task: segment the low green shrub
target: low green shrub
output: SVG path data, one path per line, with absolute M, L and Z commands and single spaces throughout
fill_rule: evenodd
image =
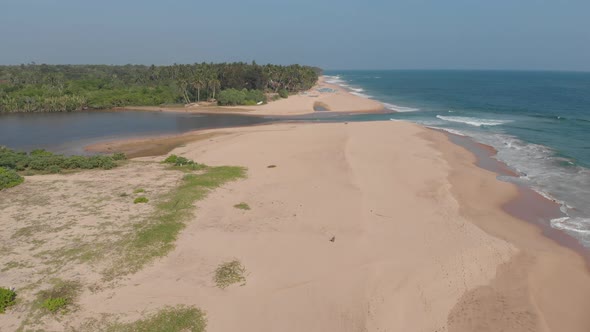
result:
M 21 184 L 24 180 L 25 179 L 13 170 L 1 167 L 0 168 L 0 190 L 13 187 L 18 185 Z
M 136 189 L 132 192 L 136 194 L 139 193 L 144 193 L 145 191 L 146 190 L 142 188 L 138 188 Z
M 175 162 L 175 166 L 182 166 L 187 164 L 191 161 L 190 160 L 184 157 L 178 156 L 180 157 L 177 157 Z
M 116 161 L 122 160 L 126 160 L 127 158 L 125 154 L 126 153 L 118 152 L 116 153 L 114 153 L 111 158 Z
M 169 156 L 164 160 L 164 163 L 168 163 L 175 164 L 177 160 L 178 156 L 177 156 L 173 154 Z
M 40 149 L 34 150 L 29 153 L 21 152 L 17 152 L 4 147 L 0 147 L 0 167 L 11 169 L 18 171 L 32 171 L 56 173 L 64 169 L 92 169 L 96 168 L 111 169 L 117 166 L 115 161 L 120 159 L 124 155 L 102 156 L 104 155 L 88 156 L 65 156 L 56 154 Z
M 186 158 L 181 156 L 173 155 L 169 155 L 164 161 L 164 163 L 167 163 L 172 164 L 177 167 L 181 167 L 185 169 L 192 170 L 201 170 L 206 168 L 206 165 L 197 163 L 192 160 Z
M 16 296 L 16 292 L 15 292 L 11 289 L 3 288 L 5 287 L 0 287 L 0 313 L 5 313 L 6 308 L 7 308 L 14 304 L 15 302 Z
M 243 90 L 245 94 L 245 101 L 253 101 L 255 105 L 259 102 L 261 102 L 265 103 L 267 100 L 266 96 L 263 91 L 259 90 Z
M 61 168 L 59 166 L 55 165 L 52 165 L 47 168 L 47 170 L 48 172 L 54 174 L 59 173 L 61 172 Z
M 134 200 L 134 204 L 142 203 L 146 203 L 150 201 L 149 200 L 148 198 L 144 196 L 139 196 L 141 197 L 138 197 Z
M 279 96 L 282 98 L 288 98 L 289 96 L 289 92 L 285 89 L 280 89 L 278 92 Z
M 255 105 L 259 102 L 267 102 L 266 96 L 263 91 L 259 90 L 250 90 L 244 89 L 240 90 L 234 89 L 227 89 L 220 92 L 217 97 L 218 105 L 223 106 L 248 105 Z
M 60 310 L 64 310 L 68 303 L 68 300 L 64 298 L 60 297 L 56 298 L 49 298 L 43 301 L 41 305 L 44 308 L 53 313 L 54 313 Z

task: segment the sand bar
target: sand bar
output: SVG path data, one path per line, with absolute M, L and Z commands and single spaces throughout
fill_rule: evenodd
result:
M 93 294 L 83 299 L 83 308 L 92 308 L 88 314 L 103 312 L 123 312 L 133 319 L 139 307 L 152 311 L 166 304 L 194 304 L 209 312 L 209 331 L 499 331 L 587 331 L 590 323 L 584 309 L 590 305 L 590 277 L 581 256 L 543 236 L 537 227 L 508 215 L 501 207 L 519 194 L 516 186 L 498 181 L 495 174 L 474 166 L 475 156 L 449 141 L 445 135 L 403 121 L 342 124 L 282 124 L 236 129 L 212 140 L 198 141 L 177 149 L 173 152 L 212 165 L 236 164 L 249 167 L 248 178 L 220 189 L 199 205 L 198 215 L 182 235 L 174 252 L 153 266 L 135 275 L 113 292 Z M 247 284 L 226 290 L 216 289 L 211 282 L 211 272 L 218 262 L 234 258 L 241 260 L 248 270 Z M 253 210 L 246 212 L 231 207 L 241 201 L 247 202 Z
M 343 112 L 349 113 L 354 112 L 374 112 L 386 109 L 381 103 L 375 100 L 361 97 L 353 94 L 343 87 L 326 82 L 325 76 L 321 76 L 316 85 L 308 91 L 289 96 L 287 99 L 282 99 L 275 101 L 271 101 L 264 105 L 248 106 L 222 107 L 206 105 L 198 105 L 194 104 L 183 107 L 161 107 L 157 106 L 137 107 L 132 106 L 121 108 L 127 110 L 164 111 L 179 112 L 208 113 L 227 113 L 253 115 L 264 115 L 287 116 L 300 115 L 314 113 L 314 106 L 319 106 L 328 111 Z

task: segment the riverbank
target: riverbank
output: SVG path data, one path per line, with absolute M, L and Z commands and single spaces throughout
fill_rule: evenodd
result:
M 246 106 L 224 107 L 209 105 L 202 105 L 190 104 L 192 105 L 170 107 L 162 106 L 130 106 L 117 109 L 121 110 L 132 110 L 199 113 L 225 113 L 251 115 L 291 116 L 309 114 L 316 112 L 317 110 L 347 113 L 358 112 L 377 112 L 385 109 L 384 105 L 377 101 L 359 96 L 352 93 L 344 87 L 326 82 L 325 76 L 320 76 L 317 84 L 310 90 L 290 96 L 285 99 L 280 99 L 276 101 L 270 101 L 266 104 L 262 105 Z
M 590 321 L 584 311 L 590 303 L 590 280 L 584 260 L 576 253 L 543 236 L 539 228 L 511 216 L 502 208 L 520 195 L 517 186 L 496 180 L 496 174 L 475 166 L 475 156 L 449 141 L 444 134 L 403 122 L 372 122 L 343 124 L 280 124 L 257 127 L 233 129 L 212 141 L 203 140 L 175 149 L 173 153 L 213 165 L 236 164 L 248 167 L 248 179 L 225 186 L 199 205 L 199 214 L 182 235 L 174 252 L 157 264 L 135 275 L 112 293 L 95 294 L 84 299 L 84 307 L 93 308 L 91 312 L 123 312 L 134 317 L 135 307 L 154 311 L 158 306 L 180 303 L 197 305 L 208 312 L 210 331 L 256 330 L 311 331 L 338 330 L 342 331 L 390 329 L 408 331 L 434 330 L 451 331 L 587 331 Z M 248 269 L 246 285 L 222 291 L 211 287 L 206 267 L 229 258 L 239 259 Z M 232 207 L 239 202 L 246 202 L 253 210 L 243 212 Z

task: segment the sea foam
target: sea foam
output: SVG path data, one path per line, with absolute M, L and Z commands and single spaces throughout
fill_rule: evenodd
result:
M 490 145 L 498 151 L 496 157 L 522 175 L 517 178 L 511 178 L 510 181 L 529 187 L 548 199 L 553 201 L 560 205 L 560 209 L 566 217 L 551 220 L 551 226 L 558 229 L 563 230 L 580 240 L 583 245 L 590 247 L 590 170 L 577 165 L 573 162 L 557 155 L 553 150 L 543 145 L 525 142 L 513 136 L 502 134 L 492 134 L 474 131 L 466 131 L 467 135 L 484 144 Z
M 338 85 L 348 90 L 352 94 L 363 98 L 370 99 L 376 99 L 371 95 L 367 94 L 363 88 L 355 87 L 351 86 L 344 81 L 340 76 L 325 76 L 327 83 Z M 407 107 L 396 105 L 389 103 L 382 102 L 386 109 L 398 112 L 411 112 L 418 111 L 421 109 L 415 108 Z
M 383 103 L 383 104 L 387 109 L 392 110 L 398 112 L 413 112 L 418 111 L 421 109 L 415 108 L 407 107 L 396 105 L 389 103 Z
M 463 123 L 469 125 L 478 127 L 483 126 L 496 126 L 512 122 L 512 120 L 505 120 L 487 119 L 483 119 L 471 117 L 447 116 L 437 115 L 436 117 L 442 120 L 452 122 Z

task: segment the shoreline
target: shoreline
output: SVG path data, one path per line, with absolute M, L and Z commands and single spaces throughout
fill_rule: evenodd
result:
M 192 104 L 188 105 L 175 107 L 159 106 L 126 106 L 113 109 L 115 111 L 140 111 L 173 112 L 203 114 L 235 114 L 257 116 L 296 116 L 313 114 L 317 112 L 326 113 L 368 113 L 385 111 L 390 112 L 395 112 L 388 109 L 381 102 L 353 94 L 353 90 L 335 84 L 327 83 L 325 76 L 320 76 L 317 83 L 312 89 L 292 95 L 285 99 L 281 99 L 274 101 L 270 101 L 266 104 L 250 106 L 217 106 L 207 105 L 201 106 Z M 316 111 L 316 106 L 321 106 L 324 110 L 320 111 Z
M 175 148 L 170 152 L 211 166 L 236 165 L 248 168 L 248 178 L 222 186 L 197 205 L 197 213 L 180 234 L 173 252 L 108 289 L 86 292 L 80 298 L 80 310 L 73 316 L 76 322 L 106 314 L 121 315 L 129 320 L 167 305 L 190 304 L 206 310 L 211 331 L 257 330 L 312 331 L 345 330 L 434 330 L 454 332 L 491 331 L 559 331 L 586 332 L 590 319 L 583 311 L 590 305 L 590 274 L 586 260 L 579 253 L 546 236 L 540 226 L 514 216 L 520 212 L 527 213 L 541 203 L 543 213 L 551 211 L 544 196 L 525 197 L 518 185 L 498 179 L 498 174 L 511 171 L 492 158 L 493 149 L 464 137 L 466 145 L 457 144 L 451 134 L 404 121 L 378 121 L 339 123 L 277 123 L 258 126 L 202 130 L 190 134 L 200 136 Z M 148 192 L 173 183 L 147 168 L 160 168 L 163 156 L 139 158 L 126 169 L 70 175 L 40 175 L 16 189 L 26 196 L 27 186 L 70 176 L 111 185 L 127 185 L 103 181 L 105 176 L 133 178 L 134 187 L 149 185 Z M 223 290 L 211 285 L 211 273 L 220 262 L 238 258 L 248 270 L 246 283 Z M 233 206 L 242 201 L 252 208 L 242 212 Z M 19 274 L 8 274 L 11 279 L 20 280 Z M 514 212 L 505 206 L 515 201 Z M 37 207 L 37 213 L 43 214 L 43 207 Z
M 558 203 L 542 195 L 527 186 L 499 179 L 498 181 L 508 183 L 516 187 L 517 193 L 514 197 L 502 205 L 502 209 L 513 217 L 538 227 L 545 237 L 554 241 L 561 246 L 573 250 L 585 259 L 589 273 L 590 271 L 590 249 L 586 248 L 574 237 L 562 230 L 551 227 L 550 222 L 553 219 L 565 216 Z M 451 142 L 463 148 L 471 153 L 475 159 L 475 166 L 495 173 L 499 176 L 511 177 L 516 178 L 518 174 L 501 161 L 492 157 L 498 153 L 494 148 L 486 144 L 480 143 L 469 137 L 458 135 L 442 130 L 427 128 L 445 134 Z
M 462 203 L 462 213 L 469 217 L 477 225 L 490 234 L 508 241 L 529 252 L 518 259 L 518 263 L 500 267 L 496 278 L 504 281 L 489 286 L 496 292 L 503 293 L 507 299 L 514 290 L 514 285 L 508 287 L 506 278 L 502 276 L 510 273 L 523 274 L 522 267 L 531 271 L 528 275 L 529 291 L 543 292 L 540 288 L 551 287 L 564 287 L 559 279 L 570 271 L 573 265 L 577 265 L 582 279 L 586 279 L 590 273 L 587 251 L 575 239 L 564 232 L 550 227 L 547 223 L 539 223 L 540 214 L 530 213 L 531 205 L 538 208 L 540 203 L 545 220 L 556 212 L 557 204 L 528 188 L 494 178 L 486 182 L 496 182 L 496 187 L 506 187 L 510 194 L 508 199 L 498 202 L 500 210 L 497 214 L 506 213 L 514 220 L 513 224 L 498 223 L 503 219 L 489 215 L 482 215 L 479 210 L 481 206 L 488 203 L 489 194 L 484 193 L 482 199 L 478 201 L 473 198 L 482 191 L 481 183 L 469 183 L 464 173 L 466 164 L 472 162 L 477 164 L 477 155 L 457 144 L 471 155 L 471 160 L 461 160 L 456 158 L 453 166 L 456 170 L 451 175 L 451 182 L 455 183 L 454 193 Z M 552 292 L 551 299 L 544 295 L 531 293 L 527 295 L 540 301 L 534 306 L 539 310 L 546 308 L 545 312 L 554 317 L 543 317 L 546 322 L 554 326 L 553 330 L 575 330 L 581 328 L 586 329 L 590 324 L 586 323 L 575 328 L 570 324 L 570 328 L 562 327 L 555 329 L 559 324 L 555 323 L 563 313 L 558 311 L 557 307 L 572 309 L 571 305 L 562 305 L 570 302 L 563 293 L 563 290 Z M 568 296 L 580 298 L 575 290 L 580 287 L 588 291 L 587 285 L 574 277 L 571 285 L 566 287 Z M 469 306 L 476 305 L 475 298 L 488 298 L 488 296 L 474 291 L 462 303 L 461 310 L 470 310 Z M 437 145 L 447 157 L 455 153 L 453 148 L 445 149 Z M 543 249 L 544 244 L 555 249 Z M 570 319 L 582 317 L 571 314 Z M 481 289 L 482 293 L 487 293 L 489 289 Z M 517 278 L 510 281 L 518 283 Z
M 95 153 L 106 153 L 123 152 L 131 158 L 146 157 L 155 157 L 162 156 L 181 146 L 203 140 L 212 140 L 216 137 L 231 134 L 232 130 L 238 130 L 242 128 L 271 126 L 276 124 L 287 123 L 278 121 L 247 126 L 193 130 L 185 133 L 179 134 L 148 136 L 97 142 L 84 147 L 84 151 Z M 508 213 L 519 220 L 535 225 L 540 229 L 546 237 L 565 247 L 573 250 L 585 258 L 590 270 L 590 249 L 585 247 L 574 237 L 562 230 L 551 227 L 550 220 L 564 216 L 557 203 L 538 193 L 529 187 L 497 179 L 515 186 L 520 193 L 501 207 Z M 424 129 L 442 133 L 449 138 L 451 143 L 461 147 L 470 152 L 475 159 L 474 164 L 480 169 L 494 172 L 497 176 L 518 177 L 517 173 L 504 163 L 494 158 L 497 152 L 493 147 L 476 141 L 469 137 L 457 135 L 443 130 L 417 125 Z M 528 205 L 535 206 L 534 212 L 528 212 L 522 207 Z M 314 124 L 311 120 L 297 123 L 308 124 Z M 401 120 L 400 121 L 414 124 L 414 123 Z
M 297 206 L 303 197 L 308 196 L 301 204 L 311 210 L 300 210 L 288 219 L 313 218 L 324 220 L 328 238 L 334 233 L 341 244 L 348 261 L 365 260 L 357 254 L 379 248 L 379 260 L 406 262 L 393 270 L 385 269 L 378 275 L 396 285 L 401 277 L 408 281 L 395 292 L 379 283 L 368 283 L 379 290 L 388 306 L 376 305 L 371 321 L 374 327 L 397 326 L 407 329 L 416 324 L 426 329 L 442 328 L 443 320 L 450 331 L 457 332 L 510 330 L 559 331 L 584 331 L 590 323 L 581 312 L 590 302 L 590 276 L 586 260 L 577 252 L 546 236 L 538 225 L 516 217 L 506 205 L 516 201 L 516 212 L 526 212 L 532 201 L 520 200 L 522 193 L 517 185 L 499 180 L 496 172 L 480 167 L 477 155 L 464 146 L 452 142 L 449 135 L 408 122 L 381 121 L 325 124 L 298 124 L 282 123 L 259 127 L 223 129 L 226 134 L 213 141 L 200 140 L 171 151 L 213 165 L 240 164 L 249 167 L 251 175 L 244 183 L 232 186 L 200 205 L 201 216 L 196 219 L 233 224 L 234 213 L 221 207 L 246 198 L 258 211 L 254 220 L 270 218 L 279 223 L 271 234 L 278 236 L 291 227 L 280 222 L 279 214 Z M 199 232 L 198 222 L 179 244 L 179 254 L 199 250 L 223 250 L 214 241 L 238 240 L 239 255 L 258 275 L 268 268 L 290 271 L 290 266 L 274 261 L 273 254 L 260 262 L 260 246 L 250 247 L 255 238 L 234 237 L 233 232 L 210 233 L 206 228 Z M 425 312 L 416 301 L 414 283 L 427 277 L 422 289 L 423 300 L 433 307 L 429 318 L 420 323 L 395 320 L 389 313 L 401 302 L 407 310 L 418 310 L 414 313 L 404 312 L 409 317 Z M 246 301 L 256 294 L 262 306 L 273 306 L 276 315 L 282 315 L 283 305 L 275 304 L 255 276 L 252 285 L 240 292 Z M 218 301 L 205 291 L 198 302 L 211 312 L 212 330 L 229 331 L 235 327 L 232 322 L 219 323 Z M 319 258 L 305 258 L 314 261 L 323 257 L 324 248 L 315 244 L 315 231 L 303 238 L 309 248 L 276 255 L 300 255 L 299 251 L 314 252 Z M 356 214 L 347 210 L 359 203 L 355 189 L 349 188 L 348 181 L 371 196 L 361 200 L 366 210 L 358 216 L 362 222 L 357 225 Z M 239 298 L 229 295 L 230 316 L 238 323 L 250 310 L 241 308 Z M 157 266 L 137 275 L 138 280 L 151 280 L 161 273 Z M 298 303 L 307 298 L 306 292 L 285 292 L 284 296 Z M 355 295 L 356 282 L 346 277 L 337 283 Z M 303 138 L 303 143 L 289 151 L 288 158 L 282 157 L 282 145 L 297 144 Z M 436 205 L 444 204 L 432 211 L 435 224 L 415 208 L 430 210 Z M 372 236 L 365 249 L 359 249 L 353 244 L 366 236 Z M 278 164 L 278 175 L 265 175 L 268 163 Z M 324 287 L 317 291 L 328 300 L 339 296 Z M 332 196 L 334 201 L 321 200 L 315 208 L 309 207 L 310 199 Z M 262 203 L 271 197 L 281 203 L 280 210 Z M 280 246 L 271 238 L 261 237 L 266 244 L 280 251 Z M 419 261 L 421 273 L 402 267 Z M 350 165 L 329 176 L 332 167 L 341 163 Z M 312 182 L 321 181 L 317 186 L 307 187 L 305 177 L 311 177 Z M 329 304 L 313 308 L 329 315 Z M 341 261 L 339 250 L 328 255 L 337 262 Z M 436 269 L 437 263 L 447 274 L 442 280 Z M 544 200 L 534 201 L 547 208 L 550 201 L 539 195 Z M 344 144 L 345 157 L 336 158 L 340 153 L 340 144 Z M 317 162 L 337 158 L 327 166 Z M 570 309 L 568 313 L 558 310 L 556 304 Z M 120 296 L 136 290 L 122 288 Z M 411 217 L 414 223 L 396 224 Z M 453 287 L 443 288 L 445 278 Z M 267 323 L 258 321 L 256 327 L 263 328 Z M 202 292 L 198 286 L 191 286 L 192 291 Z M 361 271 L 344 269 L 354 275 Z M 483 153 L 493 153 L 482 145 Z M 374 235 L 371 228 L 382 229 Z M 166 285 L 166 280 L 152 281 Z M 347 307 L 348 300 L 338 300 Z M 301 161 L 299 153 L 308 157 Z M 322 173 L 329 179 L 320 180 Z M 339 267 L 333 273 L 342 274 Z M 444 304 L 436 301 L 445 297 Z M 412 251 L 410 256 L 400 253 Z M 306 169 L 295 171 L 306 164 Z
M 578 240 L 563 230 L 557 229 L 550 226 L 550 220 L 564 216 L 557 203 L 538 193 L 529 187 L 498 179 L 498 181 L 508 183 L 517 189 L 518 194 L 502 205 L 502 209 L 513 217 L 538 227 L 547 238 L 566 248 L 573 250 L 585 259 L 590 272 L 590 250 L 582 245 Z M 270 122 L 265 124 L 217 129 L 194 130 L 186 133 L 160 136 L 149 136 L 140 138 L 119 140 L 97 143 L 85 147 L 85 151 L 103 153 L 123 152 L 128 153 L 131 158 L 142 157 L 154 157 L 163 156 L 181 146 L 203 140 L 211 140 L 215 137 L 231 134 L 232 129 L 238 130 L 242 128 L 270 126 L 281 123 Z M 442 130 L 417 125 L 426 130 L 430 130 L 441 133 L 448 137 L 450 142 L 464 149 L 473 155 L 475 159 L 474 164 L 478 168 L 492 172 L 498 176 L 517 177 L 519 175 L 504 163 L 492 157 L 498 152 L 491 146 L 476 141 L 472 138 L 458 135 Z M 534 206 L 533 211 L 528 211 L 530 206 Z M 314 122 L 301 122 L 306 125 Z

